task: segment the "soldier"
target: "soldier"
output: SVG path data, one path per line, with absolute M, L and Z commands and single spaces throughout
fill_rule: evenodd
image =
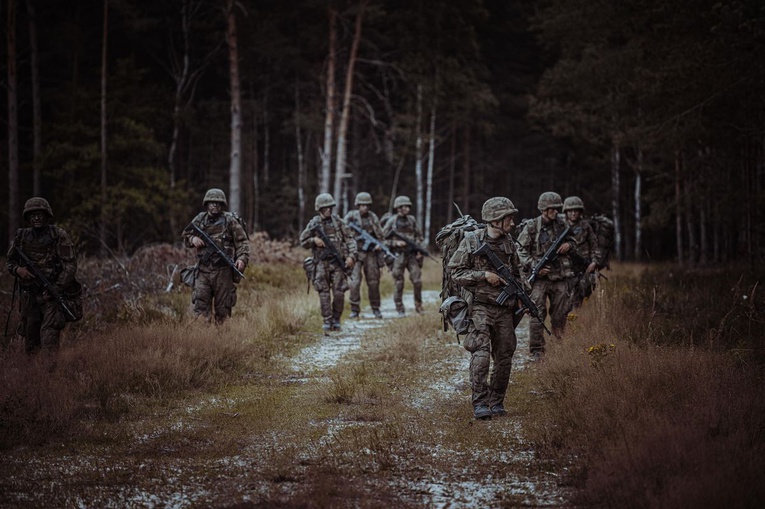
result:
M 570 299 L 569 310 L 579 307 L 583 302 L 584 298 L 589 297 L 592 293 L 596 284 L 597 275 L 596 270 L 602 262 L 602 254 L 594 231 L 588 221 L 583 219 L 584 205 L 583 201 L 578 196 L 570 196 L 565 199 L 563 209 L 567 223 L 571 228 L 571 232 L 576 240 L 576 255 L 574 255 L 576 274 L 574 281 L 570 286 Z
M 487 224 L 487 228 L 467 232 L 449 261 L 448 267 L 454 281 L 472 294 L 471 324 L 463 346 L 471 355 L 470 370 L 474 418 L 483 420 L 506 414 L 503 403 L 509 380 L 513 355 L 517 344 L 514 321 L 514 310 L 517 305 L 516 299 L 511 299 L 504 305 L 498 305 L 496 300 L 506 282 L 495 272 L 495 268 L 486 257 L 472 254 L 485 242 L 504 265 L 520 280 L 520 262 L 513 239 L 510 234 L 514 226 L 514 215 L 518 212 L 509 198 L 494 197 L 486 201 L 482 208 L 482 218 Z M 490 374 L 491 384 L 487 383 Z
M 46 199 L 39 197 L 33 197 L 26 201 L 22 216 L 30 224 L 31 228 L 22 228 L 18 230 L 8 252 L 6 264 L 8 271 L 17 278 L 20 286 L 20 301 L 21 321 L 18 331 L 25 339 L 26 352 L 31 353 L 42 347 L 44 349 L 56 349 L 59 344 L 61 331 L 66 323 L 64 310 L 48 291 L 43 288 L 16 248 L 20 249 L 46 279 L 55 286 L 58 294 L 63 295 L 75 281 L 77 262 L 73 243 L 66 231 L 52 223 L 54 212 Z
M 533 281 L 531 297 L 539 309 L 541 320 L 544 321 L 548 312 L 547 302 L 549 297 L 549 308 L 553 333 L 560 338 L 565 328 L 569 302 L 567 280 L 574 276 L 570 258 L 567 253 L 575 251 L 576 241 L 570 234 L 557 250 L 557 257 L 538 271 L 538 277 Z M 564 217 L 558 213 L 563 205 L 560 195 L 554 192 L 546 192 L 541 194 L 538 200 L 538 208 L 542 215 L 526 222 L 518 237 L 518 252 L 522 265 L 528 273 L 566 228 Z M 535 359 L 539 359 L 544 353 L 545 342 L 542 324 L 533 319 L 530 323 L 530 351 Z
M 423 253 L 413 252 L 407 245 L 406 241 L 394 236 L 393 232 L 405 237 L 415 244 L 421 244 L 423 240 L 422 231 L 416 219 L 410 215 L 412 203 L 407 196 L 402 195 L 396 197 L 394 201 L 394 209 L 396 213 L 389 218 L 384 225 L 383 234 L 392 250 L 396 255 L 391 272 L 395 282 L 394 301 L 398 316 L 405 316 L 405 309 L 403 303 L 404 275 L 405 269 L 409 271 L 409 276 L 413 286 L 415 309 L 417 313 L 422 313 L 422 293 L 421 270 L 423 259 Z
M 183 239 L 186 247 L 195 248 L 198 260 L 192 296 L 195 317 L 203 316 L 209 323 L 214 307 L 214 321 L 219 325 L 230 317 L 237 300 L 236 285 L 240 278 L 212 246 L 208 246 L 203 237 L 190 227 L 183 231 Z M 226 194 L 220 189 L 208 189 L 203 199 L 203 206 L 206 210 L 198 214 L 191 222 L 202 230 L 233 261 L 237 270 L 242 273 L 248 264 L 249 256 L 249 241 L 247 233 L 236 214 L 223 210 L 227 205 Z
M 360 314 L 360 305 L 361 299 L 360 292 L 362 276 L 366 279 L 368 290 L 368 297 L 375 318 L 382 318 L 380 307 L 380 293 L 379 289 L 380 271 L 383 261 L 380 246 L 375 246 L 368 252 L 363 251 L 364 241 L 357 238 L 357 248 L 356 261 L 350 281 L 350 290 L 351 318 L 358 318 Z M 383 241 L 383 234 L 379 219 L 375 213 L 370 210 L 372 203 L 371 195 L 366 192 L 361 192 L 356 195 L 355 204 L 359 210 L 350 210 L 344 219 L 346 223 L 353 223 L 378 240 Z
M 332 213 L 336 202 L 329 193 L 322 193 L 315 198 L 315 210 L 319 213 L 310 220 L 300 236 L 300 242 L 303 247 L 312 249 L 314 268 L 313 280 L 314 286 L 319 295 L 324 334 L 342 329 L 340 321 L 344 307 L 344 293 L 349 289 L 346 271 L 354 268 L 357 245 L 347 226 L 339 216 Z

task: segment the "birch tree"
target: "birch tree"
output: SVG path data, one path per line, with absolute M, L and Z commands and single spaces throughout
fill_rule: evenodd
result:
M 8 240 L 10 245 L 20 224 L 19 197 L 19 168 L 18 145 L 18 98 L 17 94 L 16 41 L 16 0 L 8 0 L 7 11 L 7 54 L 8 58 L 7 69 L 8 132 L 8 159 L 9 163 L 8 196 L 8 213 L 9 221 Z
M 107 87 L 108 65 L 108 56 L 109 0 L 104 0 L 102 45 L 101 64 L 101 115 L 100 138 L 101 157 L 100 172 L 100 204 L 101 214 L 99 228 L 99 239 L 102 251 L 107 247 L 106 237 L 107 209 L 108 202 L 107 197 L 107 166 L 108 162 L 107 149 Z
M 241 97 L 239 67 L 239 59 L 237 42 L 236 15 L 234 10 L 235 4 L 234 0 L 226 0 L 226 18 L 227 22 L 226 39 L 229 51 L 229 72 L 231 101 L 230 105 L 231 117 L 231 140 L 228 208 L 232 212 L 240 214 L 241 185 Z
M 324 134 L 324 138 L 323 149 L 321 153 L 322 164 L 319 179 L 320 183 L 319 190 L 320 193 L 326 193 L 330 192 L 331 169 L 335 103 L 335 75 L 336 43 L 336 24 L 337 12 L 331 5 L 328 12 L 329 14 L 329 46 L 327 59 L 326 92 Z
M 37 25 L 36 14 L 32 0 L 25 0 L 29 27 L 31 82 L 32 87 L 33 127 L 32 131 L 33 137 L 33 150 L 32 154 L 33 160 L 32 164 L 33 168 L 33 193 L 36 197 L 41 195 L 41 160 L 40 162 L 42 147 L 42 122 L 40 88 L 39 67 L 39 52 L 37 32 Z

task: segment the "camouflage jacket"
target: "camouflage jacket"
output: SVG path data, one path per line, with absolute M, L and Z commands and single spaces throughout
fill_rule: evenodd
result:
M 484 243 L 488 244 L 490 248 L 510 271 L 520 282 L 521 268 L 520 259 L 514 242 L 510 236 L 503 236 L 497 239 L 493 239 L 487 235 L 486 228 L 471 232 L 466 232 L 458 247 L 448 262 L 448 270 L 453 281 L 473 294 L 474 301 L 493 304 L 502 290 L 502 286 L 493 286 L 486 281 L 485 271 L 496 273 L 496 270 L 487 257 L 472 254 Z
M 249 258 L 249 240 L 246 232 L 234 213 L 225 211 L 215 217 L 205 212 L 200 213 L 191 221 L 203 231 L 230 257 L 236 262 L 241 260 L 247 265 Z M 207 246 L 195 249 L 200 266 L 219 267 L 228 266 L 216 253 L 211 253 Z M 183 231 L 184 244 L 188 247 L 193 247 L 189 239 L 196 233 L 192 228 Z
M 395 246 L 395 241 L 400 240 L 391 234 L 394 230 L 421 246 L 424 239 L 421 229 L 415 217 L 411 215 L 403 216 L 394 213 L 386 222 L 383 228 L 383 235 L 386 239 L 386 243 L 394 252 L 398 253 L 407 251 L 407 247 L 399 247 Z
M 592 227 L 588 221 L 580 218 L 576 223 L 568 223 L 571 227 L 571 233 L 577 242 L 576 249 L 577 253 L 586 260 L 588 264 L 594 261 L 600 266 L 603 261 L 602 251 L 598 244 L 596 235 Z
M 545 252 L 567 226 L 564 216 L 560 214 L 555 219 L 546 224 L 541 215 L 524 223 L 518 238 L 518 254 L 526 276 L 530 275 L 532 267 L 543 257 Z M 551 270 L 547 275 L 539 277 L 552 281 L 556 281 L 575 276 L 570 258 L 567 254 L 557 256 L 555 260 L 545 266 Z M 571 250 L 575 252 L 577 243 L 573 235 L 569 234 L 565 240 L 571 244 Z
M 370 211 L 368 212 L 367 216 L 362 216 L 358 210 L 351 210 L 346 215 L 344 219 L 345 223 L 354 223 L 378 240 L 383 240 L 383 233 L 379 218 L 374 212 Z M 357 239 L 357 251 L 360 251 L 365 241 Z M 356 236 L 354 231 L 349 230 L 354 237 Z
M 312 232 L 317 226 L 321 228 L 342 257 L 344 259 L 351 255 L 355 257 L 357 250 L 357 243 L 351 231 L 341 218 L 337 214 L 333 214 L 328 218 L 324 219 L 319 215 L 314 216 L 308 223 L 300 236 L 300 244 L 304 247 L 312 250 L 314 260 L 318 262 L 319 260 L 330 261 L 333 257 L 327 249 L 319 248 L 315 245 L 313 240 L 316 235 Z
M 14 248 L 18 246 L 50 282 L 54 283 L 59 289 L 64 289 L 74 280 L 77 269 L 77 262 L 73 243 L 66 231 L 56 225 L 48 225 L 40 229 L 22 228 L 18 230 L 7 254 L 6 265 L 8 271 L 15 276 L 15 270 L 24 264 Z M 35 285 L 34 281 L 19 279 L 21 286 L 29 288 Z

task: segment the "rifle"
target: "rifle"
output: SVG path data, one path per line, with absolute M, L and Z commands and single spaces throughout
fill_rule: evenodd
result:
M 386 246 L 382 242 L 371 235 L 366 231 L 353 222 L 349 222 L 347 225 L 360 234 L 356 239 L 364 242 L 362 250 L 366 252 L 370 251 L 371 246 L 379 247 L 388 258 L 395 259 L 395 254 Z
M 191 227 L 206 244 L 208 249 L 208 253 L 204 258 L 205 262 L 213 254 L 217 254 L 241 279 L 245 279 L 244 275 L 236 266 L 236 264 L 233 259 L 226 254 L 213 240 L 210 236 L 195 224 L 192 221 L 186 228 L 187 231 Z
M 432 259 L 432 260 L 437 261 L 427 250 L 423 248 L 415 242 L 404 235 L 399 233 L 395 230 L 392 230 L 388 236 L 389 237 L 394 236 L 401 240 L 405 242 L 410 252 L 415 252 Z
M 557 251 L 560 247 L 569 233 L 571 228 L 570 226 L 566 226 L 566 227 L 547 250 L 537 264 L 532 269 L 530 277 L 528 279 L 529 284 L 532 284 L 538 275 L 539 271 L 548 263 L 554 261 L 558 255 Z
M 474 252 L 473 255 L 482 255 L 486 257 L 494 267 L 497 274 L 507 283 L 496 299 L 497 305 L 503 305 L 515 294 L 521 302 L 521 310 L 526 309 L 533 318 L 537 319 L 547 333 L 552 334 L 545 324 L 540 315 L 539 309 L 531 298 L 526 292 L 522 285 L 512 274 L 508 268 L 490 248 L 488 244 L 484 243 L 481 247 Z
M 25 267 L 31 271 L 40 286 L 56 301 L 67 316 L 69 321 L 76 321 L 77 319 L 73 312 L 68 307 L 63 297 L 58 291 L 55 285 L 49 281 L 32 261 L 18 246 L 14 246 L 14 248 L 24 263 Z
M 350 275 L 346 266 L 345 261 L 334 245 L 319 224 L 316 224 L 310 231 L 318 236 L 324 242 L 324 248 L 338 264 L 341 269 L 346 275 Z

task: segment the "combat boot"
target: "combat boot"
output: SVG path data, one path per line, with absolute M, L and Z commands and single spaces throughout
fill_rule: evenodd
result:
M 354 310 L 356 309 L 352 310 L 349 316 L 352 319 L 359 318 L 360 314 L 359 310 Z
M 490 420 L 492 417 L 492 410 L 488 406 L 484 405 L 479 405 L 474 408 L 474 415 L 475 419 L 482 420 Z
M 375 318 L 380 319 L 384 318 L 383 317 L 379 309 L 373 309 L 373 313 Z
M 498 403 L 500 404 L 496 404 L 491 407 L 491 412 L 493 416 L 505 416 L 507 413 L 502 403 Z

